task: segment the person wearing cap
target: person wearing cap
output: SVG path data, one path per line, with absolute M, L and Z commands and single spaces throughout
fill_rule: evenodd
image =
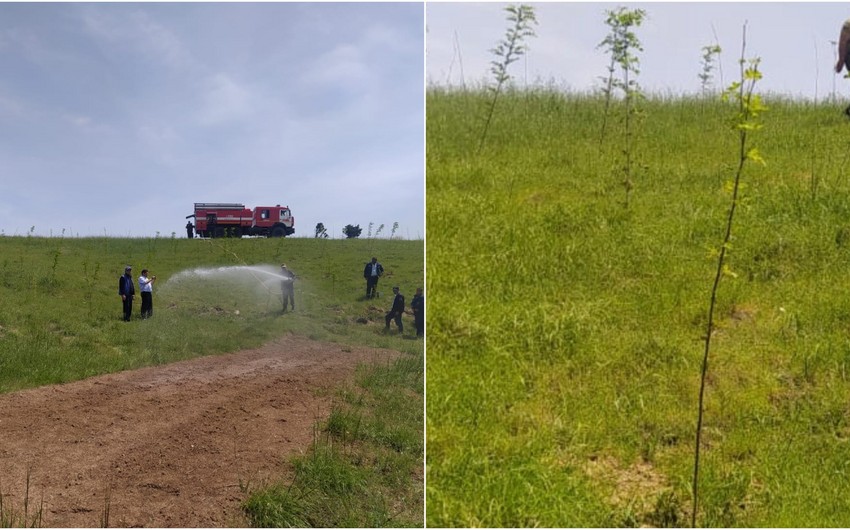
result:
M 400 334 L 403 333 L 402 313 L 404 313 L 405 305 L 405 300 L 403 295 L 401 294 L 398 286 L 394 286 L 392 289 L 394 294 L 393 304 L 390 310 L 386 315 L 385 320 L 386 324 L 385 331 L 389 331 L 390 327 L 390 322 L 394 319 Z
M 143 269 L 138 280 L 142 301 L 141 312 L 141 317 L 143 320 L 152 316 L 152 289 L 153 283 L 156 279 L 156 276 L 148 277 L 148 269 Z
M 378 280 L 384 271 L 382 265 L 378 262 L 376 257 L 373 257 L 371 261 L 365 265 L 363 276 L 366 280 L 366 297 L 367 299 L 376 297 L 377 289 Z
M 132 305 L 135 292 L 134 282 L 131 274 L 132 270 L 132 266 L 126 265 L 124 275 L 119 278 L 118 293 L 122 300 L 123 310 L 123 320 L 129 322 L 131 318 L 132 310 Z
M 287 312 L 288 303 L 291 303 L 291 307 L 293 311 L 295 310 L 294 287 L 295 274 L 290 270 L 289 270 L 285 264 L 281 264 L 281 272 L 280 274 L 282 278 L 281 282 L 282 296 L 283 312 Z

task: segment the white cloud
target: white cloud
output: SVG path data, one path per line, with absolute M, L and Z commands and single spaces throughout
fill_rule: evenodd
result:
M 25 114 L 24 110 L 24 106 L 22 102 L 16 98 L 7 95 L 0 92 L 0 116 L 10 116 L 21 117 Z
M 136 132 L 139 139 L 153 146 L 162 146 L 171 145 L 180 140 L 180 137 L 173 128 L 167 125 L 156 126 L 154 125 L 141 125 Z
M 132 18 L 141 37 L 138 41 L 139 45 L 148 56 L 158 58 L 167 65 L 175 69 L 182 69 L 194 67 L 196 62 L 194 58 L 183 43 L 182 40 L 164 26 L 151 19 L 145 12 L 135 12 Z
M 244 86 L 238 83 L 225 73 L 218 73 L 205 80 L 203 87 L 204 92 L 201 97 L 203 103 L 200 110 L 199 121 L 205 125 L 213 125 L 231 121 L 237 121 L 245 118 L 253 114 L 252 96 L 251 91 Z
M 84 7 L 80 16 L 86 29 L 96 41 L 101 41 L 105 49 L 110 53 L 119 53 L 124 49 L 129 49 L 150 61 L 175 70 L 191 69 L 197 66 L 197 62 L 183 42 L 176 34 L 155 20 L 146 12 L 139 10 L 128 13 L 120 11 L 115 15 L 97 5 Z
M 368 70 L 361 50 L 356 46 L 349 44 L 342 44 L 323 54 L 316 59 L 315 65 L 304 73 L 302 81 L 312 84 L 339 86 L 341 82 L 348 87 L 367 78 Z
M 110 125 L 99 121 L 90 115 L 72 112 L 67 112 L 60 115 L 61 119 L 72 127 L 72 129 L 63 133 L 68 134 L 110 135 L 117 133 Z

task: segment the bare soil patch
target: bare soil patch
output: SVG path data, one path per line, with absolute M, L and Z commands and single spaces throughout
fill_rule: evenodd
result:
M 214 527 L 247 525 L 240 508 L 248 484 L 253 487 L 288 475 L 288 457 L 309 450 L 315 423 L 329 415 L 334 389 L 351 378 L 358 363 L 385 362 L 397 357 L 400 352 L 313 341 L 295 336 L 287 336 L 256 349 L 96 377 L 87 380 L 0 395 L 0 487 L 6 507 L 22 512 L 28 468 L 30 477 L 30 512 L 43 500 L 43 527 L 100 527 L 103 509 L 108 505 L 110 527 Z

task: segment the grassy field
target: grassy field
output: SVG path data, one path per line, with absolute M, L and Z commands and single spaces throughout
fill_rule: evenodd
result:
M 389 283 L 399 283 L 408 300 L 424 278 L 424 253 L 422 241 L 378 240 L 318 240 L 305 238 L 218 240 L 1 237 L 0 250 L 0 392 L 74 380 L 94 375 L 255 346 L 289 331 L 316 339 L 391 348 L 410 353 L 422 352 L 422 344 L 393 335 L 383 336 L 383 315 L 390 306 Z M 277 267 L 283 261 L 300 277 L 296 284 L 297 311 L 281 317 L 279 289 L 258 294 L 254 277 L 249 272 L 236 279 L 216 275 L 172 286 L 168 279 L 185 270 L 262 264 Z M 134 277 L 145 267 L 158 277 L 154 289 L 154 319 L 127 324 L 121 320 L 121 302 L 116 289 L 125 264 L 132 264 Z M 372 255 L 378 256 L 387 270 L 380 284 L 384 297 L 366 302 L 362 268 Z M 141 302 L 137 293 L 133 316 L 137 318 Z M 369 324 L 357 324 L 358 317 L 367 319 Z
M 649 97 L 633 124 L 631 198 L 625 207 L 623 108 L 612 109 L 605 138 L 601 137 L 604 101 L 596 97 L 540 91 L 516 92 L 499 101 L 483 152 L 476 155 L 486 97 L 482 92 L 448 92 L 431 89 L 427 96 L 427 216 L 429 240 L 429 326 L 427 377 L 427 525 L 432 526 L 677 526 L 690 524 L 694 443 L 700 373 L 709 301 L 738 156 L 733 107 L 714 99 Z M 718 527 L 848 526 L 850 522 L 850 384 L 847 379 L 850 365 L 850 126 L 840 106 L 767 97 L 764 129 L 751 135 L 767 165 L 748 164 L 727 263 L 731 270 L 720 286 L 707 390 L 701 462 L 699 525 Z
M 386 366 L 362 366 L 357 401 L 350 402 L 351 389 L 340 389 L 338 413 L 361 419 L 364 425 L 376 422 L 405 435 L 404 447 L 392 449 L 394 459 L 387 455 L 385 440 L 379 437 L 334 444 L 334 416 L 317 425 L 315 454 L 304 458 L 332 457 L 350 473 L 364 474 L 357 486 L 375 502 L 385 499 L 392 510 L 382 517 L 380 509 L 368 505 L 354 506 L 339 519 L 310 515 L 321 525 L 358 521 L 393 526 L 422 524 L 423 406 L 424 344 L 415 338 L 412 317 L 405 315 L 405 335 L 384 334 L 384 315 L 391 304 L 390 286 L 399 284 L 408 301 L 424 281 L 424 242 L 381 239 L 328 240 L 302 238 L 218 240 L 4 237 L 0 241 L 0 392 L 77 380 L 96 375 L 249 348 L 289 332 L 319 340 L 394 349 L 405 353 L 397 363 Z M 139 320 L 140 298 L 134 303 L 134 321 L 123 323 L 117 285 L 125 264 L 132 264 L 135 278 L 144 267 L 156 275 L 153 319 Z M 297 311 L 281 315 L 280 286 L 275 279 L 263 286 L 266 276 L 245 266 L 266 265 L 276 269 L 282 261 L 297 275 L 295 294 Z M 386 268 L 377 299 L 365 300 L 364 264 L 376 255 Z M 411 502 L 398 508 L 396 490 L 388 490 L 386 474 L 376 473 L 373 467 L 390 470 L 401 477 L 395 485 Z M 401 399 L 407 404 L 389 419 L 388 405 Z M 286 506 L 275 506 L 273 501 L 264 505 L 286 519 Z M 403 375 L 381 377 L 364 375 L 372 372 Z M 328 502 L 343 502 L 329 493 Z M 202 268 L 204 275 L 186 272 Z
M 423 527 L 424 497 L 422 478 L 422 457 L 424 446 L 423 419 L 424 413 L 422 380 L 425 368 L 421 357 L 403 358 L 390 365 L 363 367 L 358 373 L 356 384 L 341 390 L 339 403 L 325 423 L 317 427 L 313 448 L 307 455 L 294 458 L 295 477 L 292 481 L 279 483 L 251 495 L 245 505 L 252 526 L 263 528 L 336 527 L 359 528 L 386 527 Z

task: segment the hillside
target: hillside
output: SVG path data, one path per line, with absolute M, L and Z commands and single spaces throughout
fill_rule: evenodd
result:
M 422 350 L 419 342 L 382 335 L 383 316 L 391 304 L 390 297 L 364 301 L 363 265 L 377 255 L 387 270 L 379 286 L 387 294 L 393 282 L 398 283 L 409 300 L 424 279 L 424 246 L 422 242 L 384 239 L 326 240 L 298 238 L 193 240 L 172 238 L 151 239 L 0 237 L 0 387 L 0 392 L 69 381 L 100 374 L 253 347 L 289 332 L 317 339 L 388 348 L 414 353 Z M 146 267 L 157 277 L 154 289 L 154 318 L 148 322 L 137 319 L 142 303 L 137 293 L 133 321 L 128 325 L 121 320 L 122 306 L 117 291 L 119 278 L 126 264 L 132 265 L 134 278 Z M 285 262 L 296 274 L 296 312 L 281 315 L 280 288 L 275 276 L 266 274 Z
M 256 526 L 260 527 L 421 526 L 423 510 L 423 407 L 424 344 L 415 337 L 411 316 L 404 315 L 405 333 L 384 332 L 384 315 L 391 303 L 390 288 L 398 284 L 409 300 L 425 276 L 422 241 L 274 239 L 218 240 L 0 237 L 0 478 L 0 526 Z M 117 280 L 127 263 L 156 275 L 153 318 L 141 320 L 137 302 L 131 322 L 123 322 Z M 378 299 L 366 300 L 362 266 L 375 255 L 385 268 Z M 295 274 L 295 311 L 281 312 L 279 265 L 283 261 Z
M 689 524 L 699 381 L 710 292 L 723 235 L 738 152 L 734 107 L 717 99 L 651 97 L 640 104 L 628 143 L 624 131 L 624 107 L 615 101 L 603 136 L 604 102 L 599 98 L 546 91 L 511 93 L 499 101 L 483 151 L 476 155 L 486 102 L 484 93 L 431 90 L 427 96 L 427 217 L 430 248 L 428 284 L 431 288 L 427 374 L 427 521 L 430 526 L 673 526 Z M 728 260 L 729 270 L 721 282 L 706 396 L 698 521 L 701 526 L 847 526 L 850 503 L 846 494 L 850 465 L 850 385 L 846 379 L 850 352 L 850 188 L 847 172 L 850 126 L 838 103 L 815 104 L 768 97 L 763 129 L 750 135 L 767 165 L 747 164 Z M 624 184 L 625 151 L 630 143 L 632 174 L 628 206 Z

